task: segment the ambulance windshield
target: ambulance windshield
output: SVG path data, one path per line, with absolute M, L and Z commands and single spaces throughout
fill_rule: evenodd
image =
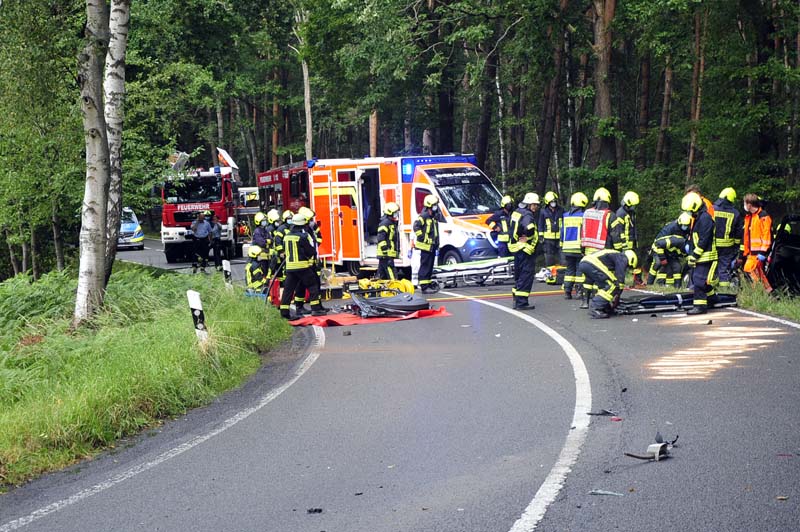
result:
M 499 206 L 501 198 L 500 194 L 490 181 L 477 167 L 466 166 L 423 170 L 433 182 L 448 212 L 453 216 L 483 214 L 491 212 Z
M 221 184 L 219 178 L 211 177 L 201 177 L 180 181 L 172 181 L 164 183 L 164 200 L 168 203 L 209 202 L 219 201 L 221 198 Z

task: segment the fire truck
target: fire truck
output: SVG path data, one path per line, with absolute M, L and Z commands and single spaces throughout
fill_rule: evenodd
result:
M 209 169 L 182 170 L 188 156 L 182 153 L 172 165 L 173 171 L 162 185 L 162 213 L 161 238 L 167 262 L 172 263 L 191 259 L 193 244 L 191 225 L 199 212 L 210 212 L 217 215 L 222 225 L 221 240 L 227 243 L 229 257 L 241 256 L 241 239 L 238 228 L 240 217 L 239 168 L 227 152 L 221 148 L 217 148 L 219 165 Z
M 440 237 L 439 264 L 450 264 L 496 258 L 497 250 L 485 221 L 499 206 L 501 195 L 489 179 L 477 166 L 474 155 L 447 155 L 352 159 L 314 159 L 277 168 L 258 174 L 257 179 L 261 201 L 266 208 L 295 210 L 306 205 L 314 211 L 323 236 L 318 255 L 330 264 L 340 265 L 354 275 L 363 266 L 377 265 L 377 241 L 378 225 L 387 202 L 394 202 L 401 206 L 398 228 L 400 235 L 400 258 L 395 261 L 398 267 L 411 269 L 413 260 L 418 260 L 417 255 L 411 253 L 414 243 L 413 223 L 422 210 L 424 197 L 431 193 L 440 199 Z

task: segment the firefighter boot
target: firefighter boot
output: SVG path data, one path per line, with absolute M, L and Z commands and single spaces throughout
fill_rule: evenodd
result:
M 565 292 L 565 296 L 564 296 L 566 300 L 570 300 L 573 299 L 572 292 L 572 287 L 567 288 L 566 285 L 564 289 Z
M 583 294 L 583 296 L 581 304 L 579 308 L 582 309 L 588 309 L 589 307 L 589 303 L 592 297 L 592 291 L 587 289 L 584 289 Z

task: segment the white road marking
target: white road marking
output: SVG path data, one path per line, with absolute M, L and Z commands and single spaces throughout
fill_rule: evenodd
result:
M 508 313 L 533 325 L 546 334 L 560 346 L 570 361 L 575 379 L 576 395 L 573 419 L 564 445 L 556 462 L 529 504 L 509 532 L 528 532 L 533 531 L 543 517 L 548 507 L 555 499 L 564 484 L 567 475 L 577 460 L 588 433 L 590 418 L 587 413 L 591 411 L 592 403 L 591 386 L 587 369 L 582 358 L 574 346 L 552 328 L 531 316 L 493 302 L 478 299 L 450 292 L 443 291 L 442 294 L 461 297 Z
M 105 481 L 83 490 L 69 497 L 43 507 L 23 517 L 14 520 L 0 526 L 0 532 L 10 532 L 21 528 L 48 515 L 56 512 L 117 485 L 157 466 L 207 441 L 232 427 L 258 411 L 278 397 L 300 378 L 313 364 L 319 357 L 325 342 L 325 336 L 322 328 L 313 326 L 316 341 L 310 352 L 289 381 L 263 396 L 256 405 L 241 411 L 226 420 L 217 428 L 205 434 L 194 438 L 159 455 L 152 460 L 133 467 Z

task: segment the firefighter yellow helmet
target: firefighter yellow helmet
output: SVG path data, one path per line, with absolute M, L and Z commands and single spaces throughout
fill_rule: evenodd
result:
M 507 206 L 508 205 L 513 203 L 513 200 L 511 196 L 507 195 L 506 195 L 502 197 L 500 204 L 501 208 L 503 208 Z
M 678 225 L 682 227 L 684 230 L 688 230 L 689 226 L 690 226 L 692 221 L 692 217 L 689 212 L 683 211 L 679 216 L 677 220 Z
M 400 208 L 398 204 L 394 202 L 387 202 L 384 208 L 384 213 L 389 216 L 394 216 L 399 212 Z
M 425 196 L 423 203 L 424 207 L 432 207 L 438 204 L 439 203 L 439 199 L 435 196 L 431 194 Z
M 302 226 L 307 224 L 308 222 L 308 218 L 303 214 L 299 212 L 293 216 L 291 220 L 291 224 L 297 226 Z
M 291 219 L 293 215 L 293 211 L 286 209 L 288 210 L 284 210 L 281 216 L 281 217 L 283 221 L 287 221 Z
M 611 195 L 609 191 L 603 187 L 599 187 L 595 192 L 593 197 L 593 201 L 602 201 L 607 203 L 611 203 Z
M 635 192 L 631 191 L 627 191 L 623 197 L 623 205 L 630 207 L 638 205 L 640 201 L 639 195 Z
M 553 191 L 549 191 L 545 194 L 544 199 L 544 203 L 549 203 L 558 199 L 558 195 L 554 192 Z
M 690 192 L 684 196 L 681 203 L 681 209 L 688 212 L 693 213 L 699 211 L 703 204 L 701 196 L 695 192 Z
M 540 200 L 538 194 L 534 193 L 526 193 L 522 201 L 522 203 L 528 205 L 535 204 L 539 204 Z
M 298 211 L 298 213 L 303 215 L 306 219 L 307 221 L 312 219 L 315 215 L 314 211 L 307 207 L 303 206 Z
M 279 221 L 280 220 L 280 216 L 279 212 L 275 209 L 271 209 L 267 214 L 267 221 L 270 223 L 275 223 Z
M 727 200 L 732 203 L 735 203 L 737 198 L 737 194 L 734 188 L 728 187 L 722 190 L 719 195 L 719 198 L 723 198 Z
M 260 225 L 262 222 L 266 220 L 266 216 L 263 212 L 259 212 L 254 216 L 254 221 L 256 225 Z
M 571 205 L 574 207 L 586 207 L 589 202 L 588 197 L 584 193 L 580 192 L 575 192 L 571 197 Z
M 248 257 L 256 259 L 261 253 L 262 255 L 263 251 L 261 247 L 256 245 L 251 245 L 249 248 L 248 253 Z
M 628 266 L 631 268 L 636 268 L 638 264 L 638 258 L 636 254 L 633 250 L 625 250 L 624 253 L 627 258 Z

